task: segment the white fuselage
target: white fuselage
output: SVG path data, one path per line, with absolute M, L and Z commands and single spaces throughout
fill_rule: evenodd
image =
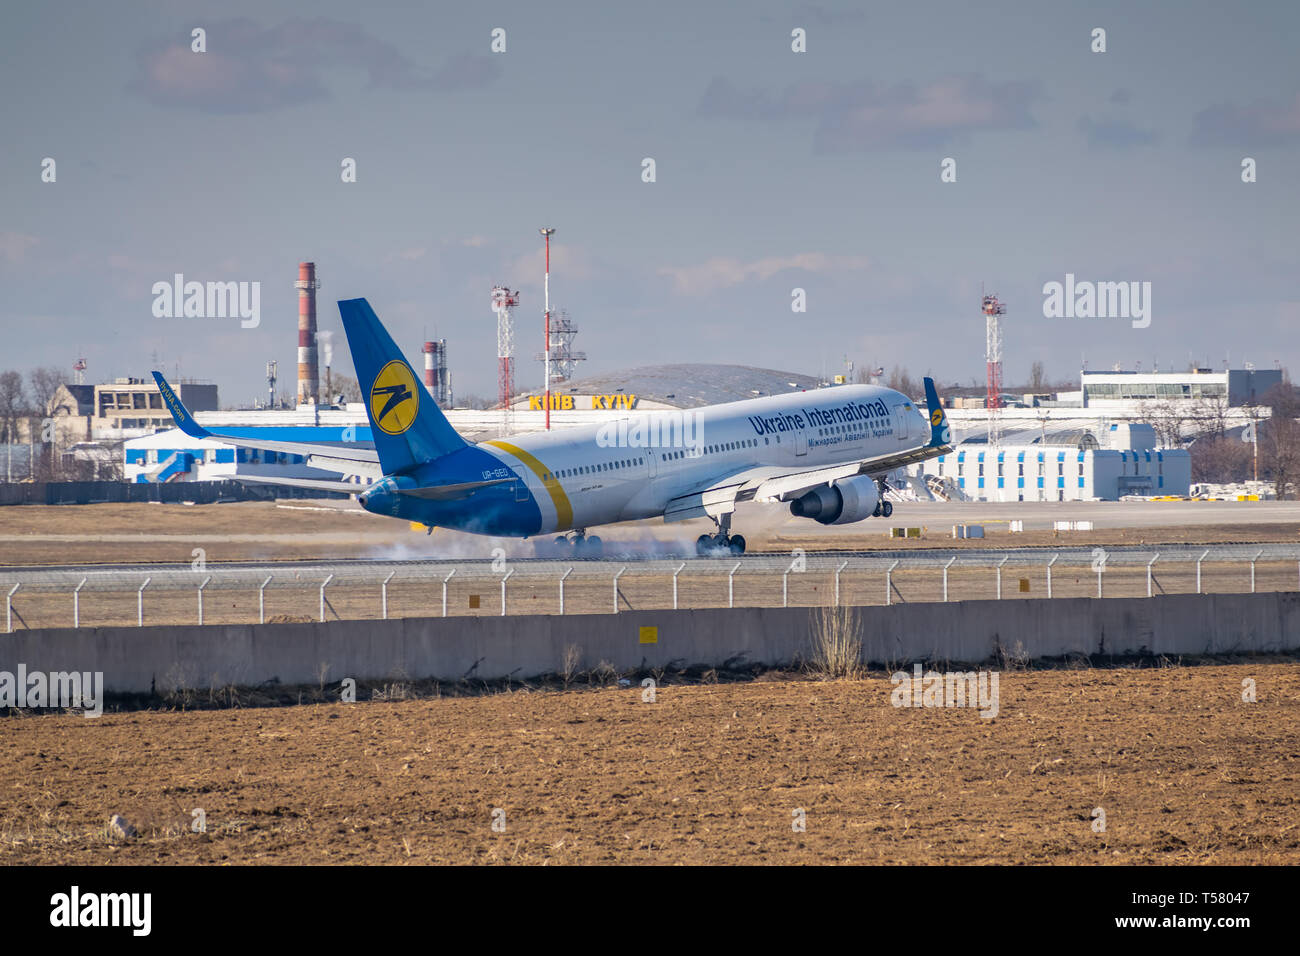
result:
M 502 461 L 513 473 L 521 475 L 542 513 L 541 534 L 660 515 L 672 500 L 743 473 L 775 477 L 887 455 L 925 445 L 930 438 L 927 418 L 906 395 L 881 386 L 851 385 L 753 399 L 687 410 L 634 413 L 601 425 L 566 428 L 482 442 L 477 447 Z

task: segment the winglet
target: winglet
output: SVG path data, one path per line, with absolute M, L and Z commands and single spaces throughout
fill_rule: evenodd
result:
M 206 438 L 213 437 L 210 432 L 198 425 L 197 423 L 159 371 L 153 370 L 152 374 L 158 385 L 164 401 L 177 426 L 188 435 L 195 438 Z
M 936 447 L 948 446 L 951 442 L 951 432 L 932 377 L 924 377 L 924 383 L 927 411 L 931 426 L 931 436 L 930 445 Z

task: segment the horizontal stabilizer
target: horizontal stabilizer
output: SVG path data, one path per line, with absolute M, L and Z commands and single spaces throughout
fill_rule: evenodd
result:
M 448 484 L 409 488 L 396 487 L 392 490 L 403 495 L 429 500 L 453 500 L 465 498 L 477 491 L 484 488 L 518 480 L 513 478 L 496 479 Z
M 362 494 L 371 486 L 366 484 L 318 479 L 296 478 L 273 476 L 243 475 L 232 475 L 233 480 L 249 484 L 262 484 L 297 487 L 321 491 L 339 492 L 352 495 Z

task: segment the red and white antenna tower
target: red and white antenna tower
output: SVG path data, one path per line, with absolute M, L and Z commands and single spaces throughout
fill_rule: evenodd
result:
M 541 227 L 538 232 L 544 237 L 545 245 L 545 263 L 544 296 L 545 324 L 544 367 L 544 390 L 545 424 L 546 431 L 550 429 L 551 394 L 550 389 L 552 379 L 551 362 L 551 311 L 549 305 L 549 248 L 551 236 L 557 231 L 551 227 Z
M 551 383 L 556 384 L 568 382 L 574 377 L 577 362 L 587 360 L 586 352 L 573 349 L 572 344 L 579 330 L 565 310 L 559 309 L 552 313 L 549 334 L 551 357 Z M 545 362 L 546 352 L 537 352 L 534 357 L 537 361 Z
M 1003 406 L 1001 398 L 1002 346 L 1002 331 L 999 317 L 1005 313 L 1005 308 L 996 294 L 983 295 L 982 304 L 982 311 L 986 318 L 987 407 L 989 426 L 988 441 L 990 445 L 999 443 L 1001 438 L 1000 419 L 1000 410 Z
M 75 384 L 80 385 L 84 384 L 84 373 L 87 368 L 87 364 L 85 358 L 78 358 L 73 367 L 75 374 Z
M 501 425 L 503 437 L 510 434 L 513 425 L 512 404 L 515 390 L 513 360 L 514 350 L 512 321 L 510 311 L 519 305 L 519 293 L 501 285 L 492 288 L 492 308 L 498 315 L 497 337 L 498 347 L 498 396 L 502 414 Z

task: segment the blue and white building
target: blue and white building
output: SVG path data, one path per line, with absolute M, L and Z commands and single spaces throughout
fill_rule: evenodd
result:
M 210 440 L 193 438 L 176 427 L 124 441 L 124 475 L 131 482 L 203 481 L 228 479 L 240 476 L 261 476 L 370 481 L 378 478 L 377 465 L 372 472 L 365 463 L 305 456 L 231 447 Z M 353 409 L 336 409 L 198 413 L 195 417 L 200 424 L 229 435 L 273 441 L 302 442 L 373 447 L 372 434 L 360 404 Z M 245 419 L 258 424 L 244 424 Z
M 925 473 L 953 481 L 967 499 L 993 502 L 1115 500 L 1125 496 L 1188 495 L 1191 481 L 1190 453 L 1185 449 L 1157 449 L 1154 428 L 1144 424 L 1111 424 L 1105 434 L 1105 448 L 1091 431 L 1045 434 L 1036 439 L 991 446 L 983 442 L 961 442 L 954 452 L 924 464 Z

